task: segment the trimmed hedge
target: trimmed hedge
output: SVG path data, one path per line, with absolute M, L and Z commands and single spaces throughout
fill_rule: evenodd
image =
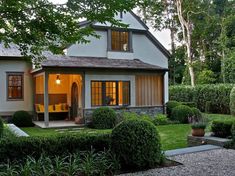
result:
M 124 121 L 115 127 L 112 132 L 112 150 L 116 153 L 118 157 L 120 157 L 121 164 L 123 167 L 134 168 L 147 168 L 155 166 L 162 162 L 162 154 L 161 149 L 160 138 L 157 130 L 153 123 L 143 120 L 135 119 Z
M 47 156 L 58 156 L 63 155 L 67 153 L 73 153 L 79 151 L 84 151 L 92 149 L 99 151 L 103 151 L 105 149 L 109 149 L 111 141 L 110 134 L 86 134 L 82 133 L 84 134 L 78 135 L 79 134 L 60 135 L 49 137 L 24 137 L 16 138 L 13 140 L 0 140 L 0 162 L 5 162 L 8 160 L 12 161 L 17 160 L 25 159 L 26 156 L 31 156 L 35 158 L 39 158 L 43 152 Z
M 211 129 L 214 134 L 216 137 L 220 137 L 224 138 L 228 137 L 232 135 L 231 131 L 233 123 L 235 123 L 235 120 L 226 120 L 224 121 L 220 120 L 216 120 L 212 122 Z
M 230 107 L 231 115 L 235 116 L 235 86 L 234 86 L 231 91 L 230 96 Z
M 94 128 L 99 129 L 110 129 L 114 127 L 116 125 L 117 121 L 117 116 L 114 110 L 108 107 L 103 107 L 95 109 L 92 115 L 92 126 L 93 124 Z
M 4 124 L 2 119 L 0 115 L 0 139 L 2 136 L 4 128 Z
M 197 108 L 201 110 L 199 111 L 205 112 L 206 110 L 206 105 L 207 103 L 207 111 L 211 113 L 215 113 L 228 114 L 230 113 L 229 100 L 230 102 L 230 93 L 234 85 L 230 84 L 215 84 L 213 85 L 198 85 L 194 87 L 181 85 L 179 86 L 170 86 L 169 90 L 169 94 L 170 100 L 174 100 L 182 102 L 194 102 L 197 106 Z
M 176 107 L 175 107 L 172 112 L 171 119 L 171 120 L 178 121 L 181 123 L 188 123 L 190 117 L 192 117 L 194 115 L 192 109 L 188 106 L 184 105 L 180 105 Z
M 181 105 L 181 103 L 177 101 L 168 101 L 166 104 L 166 110 L 168 118 L 170 118 L 171 120 L 172 111 L 174 108 L 180 105 Z
M 32 119 L 31 115 L 27 112 L 22 110 L 23 111 L 16 111 L 13 115 L 12 119 L 12 123 L 19 127 L 31 127 L 35 125 L 32 123 Z

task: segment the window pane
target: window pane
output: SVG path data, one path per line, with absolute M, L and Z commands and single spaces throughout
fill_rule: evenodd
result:
M 19 74 L 15 75 L 11 74 L 12 75 L 8 75 L 8 99 L 22 99 L 23 97 L 23 75 L 17 75 Z
M 91 82 L 91 99 L 92 103 L 91 101 L 92 106 L 101 106 L 102 104 L 102 82 Z
M 112 31 L 111 36 L 111 44 L 112 50 L 121 51 L 128 51 L 129 49 L 129 34 L 128 32 Z
M 116 89 L 116 82 L 106 82 L 105 85 L 105 91 L 106 89 L 105 93 L 106 91 L 105 98 L 105 105 L 115 105 L 117 104 Z

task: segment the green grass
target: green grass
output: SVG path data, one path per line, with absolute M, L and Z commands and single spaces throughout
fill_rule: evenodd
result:
M 162 143 L 162 146 L 163 150 L 168 150 L 187 147 L 187 135 L 190 134 L 191 130 L 191 126 L 188 124 L 176 124 L 172 125 L 167 125 L 157 126 L 161 139 Z M 44 129 L 33 127 L 29 127 L 31 128 L 20 128 L 24 131 L 31 136 L 40 136 L 44 137 L 45 136 L 49 136 L 59 134 L 59 132 L 54 129 Z M 228 120 L 226 119 L 234 118 L 233 117 L 229 115 L 213 114 L 203 114 L 208 118 L 209 122 L 206 131 L 209 131 L 210 129 L 211 122 L 214 120 L 220 119 Z M 111 130 L 99 130 L 93 129 L 86 128 L 77 130 L 76 134 L 87 133 L 111 133 Z M 63 132 L 66 133 L 74 133 L 70 131 L 75 131 L 72 129 L 67 129 Z
M 55 135 L 62 133 L 60 134 L 76 133 L 76 134 L 87 133 L 111 133 L 111 130 L 107 129 L 103 130 L 99 130 L 86 128 L 74 129 L 73 128 L 69 129 L 69 128 L 58 131 L 58 129 L 44 129 L 36 127 L 23 127 L 25 128 L 20 128 L 24 131 L 31 136 L 39 136 L 43 137 Z
M 187 136 L 190 132 L 191 130 L 191 126 L 188 124 L 176 124 L 172 125 L 167 125 L 157 126 L 157 128 L 159 132 L 161 138 L 162 148 L 164 150 L 169 150 L 174 149 L 187 147 Z

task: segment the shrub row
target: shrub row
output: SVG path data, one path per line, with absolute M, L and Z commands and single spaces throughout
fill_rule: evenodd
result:
M 37 159 L 43 153 L 48 156 L 59 156 L 68 153 L 73 153 L 79 151 L 91 150 L 91 148 L 95 150 L 100 151 L 104 150 L 104 148 L 109 149 L 111 141 L 110 134 L 88 134 L 82 133 L 84 134 L 78 135 L 79 134 L 60 135 L 49 137 L 24 137 L 16 138 L 13 140 L 0 140 L 0 162 L 4 162 L 8 160 L 16 160 L 25 158 L 27 156 L 31 156 Z
M 3 133 L 4 126 L 3 121 L 0 115 L 0 139 L 2 137 Z
M 232 84 L 217 84 L 213 85 L 198 85 L 195 87 L 181 85 L 179 86 L 171 86 L 169 89 L 169 94 L 170 100 L 174 100 L 182 102 L 194 102 L 198 109 L 199 109 L 203 112 L 218 113 L 225 114 L 229 114 L 230 112 L 229 101 L 230 103 L 230 93 L 233 86 Z
M 212 122 L 211 129 L 211 130 L 214 134 L 214 136 L 219 137 L 225 138 L 231 136 L 232 134 L 232 127 L 235 122 L 235 120 L 215 120 Z

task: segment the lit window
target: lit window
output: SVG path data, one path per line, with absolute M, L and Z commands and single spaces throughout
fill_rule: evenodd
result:
M 23 73 L 8 73 L 7 76 L 7 89 L 8 87 L 7 95 L 7 99 L 10 100 L 22 100 L 23 98 Z
M 128 32 L 116 31 L 112 31 L 111 36 L 111 49 L 115 51 L 129 51 L 129 34 Z
M 92 106 L 120 106 L 129 105 L 130 103 L 130 82 L 128 81 L 92 81 L 91 84 L 91 102 Z

